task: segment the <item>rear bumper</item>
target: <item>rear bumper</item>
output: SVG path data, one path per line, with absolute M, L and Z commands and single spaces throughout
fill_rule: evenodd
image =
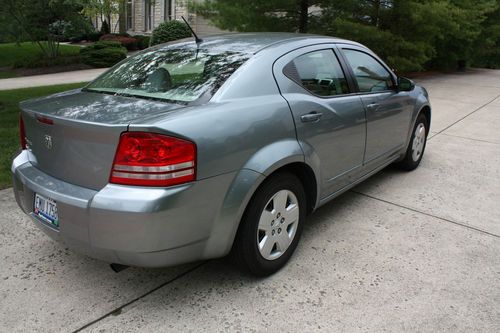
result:
M 162 267 L 204 259 L 225 254 L 232 244 L 219 243 L 214 247 L 212 234 L 213 228 L 218 229 L 217 220 L 221 212 L 225 196 L 235 175 L 231 173 L 210 178 L 184 185 L 167 188 L 144 188 L 109 184 L 99 191 L 92 190 L 64 182 L 42 172 L 28 161 L 28 151 L 23 151 L 14 160 L 12 165 L 13 183 L 16 201 L 25 213 L 29 215 L 36 225 L 50 237 L 65 244 L 73 250 L 104 261 L 142 267 Z M 58 204 L 59 230 L 48 225 L 33 214 L 34 193 L 54 199 Z M 217 237 L 224 242 L 232 241 L 231 237 Z M 231 224 L 237 224 L 237 220 L 233 220 Z

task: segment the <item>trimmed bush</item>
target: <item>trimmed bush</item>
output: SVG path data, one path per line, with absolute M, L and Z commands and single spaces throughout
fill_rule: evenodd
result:
M 155 45 L 184 38 L 192 37 L 190 30 L 186 24 L 175 20 L 170 21 L 161 23 L 153 32 L 151 39 L 151 45 Z
M 105 41 L 101 42 L 98 42 L 90 46 L 80 49 L 80 58 L 82 63 L 95 67 L 108 67 L 112 66 L 122 60 L 126 58 L 127 51 L 119 42 L 109 41 Z
M 148 48 L 150 45 L 150 39 L 152 39 L 148 36 L 142 35 L 134 35 L 134 38 L 137 39 L 137 46 L 140 50 Z
M 102 36 L 101 36 L 99 40 L 102 41 L 115 41 L 120 43 L 123 47 L 127 48 L 127 50 L 137 50 L 138 48 L 138 40 L 135 38 L 128 36 L 113 34 L 106 34 Z
M 83 38 L 86 39 L 89 41 L 95 42 L 99 41 L 99 40 L 102 35 L 100 32 L 93 32 L 89 33 Z

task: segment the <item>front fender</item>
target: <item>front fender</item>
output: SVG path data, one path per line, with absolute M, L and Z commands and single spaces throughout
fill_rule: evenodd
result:
M 410 126 L 408 131 L 407 140 L 405 147 L 405 151 L 410 141 L 412 134 L 413 129 L 415 125 L 417 118 L 421 111 L 426 107 L 432 110 L 428 96 L 428 94 L 424 87 L 416 86 L 414 92 L 416 101 L 411 118 Z M 429 118 L 429 123 L 431 120 Z M 430 130 L 430 125 L 429 128 Z

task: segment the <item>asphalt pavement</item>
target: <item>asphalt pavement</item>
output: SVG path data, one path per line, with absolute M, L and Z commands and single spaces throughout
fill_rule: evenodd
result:
M 5 332 L 106 332 L 211 331 L 372 332 L 376 331 L 461 332 L 500 332 L 500 70 L 472 70 L 464 73 L 438 75 L 419 80 L 429 91 L 433 108 L 433 119 L 425 155 L 419 169 L 409 173 L 390 167 L 321 208 L 308 218 L 300 244 L 289 264 L 281 271 L 269 278 L 257 279 L 242 274 L 223 259 L 196 263 L 173 268 L 157 269 L 130 268 L 115 274 L 106 263 L 81 256 L 48 239 L 16 206 L 11 188 L 0 192 L 0 331 Z

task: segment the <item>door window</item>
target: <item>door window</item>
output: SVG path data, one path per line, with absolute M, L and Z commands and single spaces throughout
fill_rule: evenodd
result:
M 344 49 L 343 51 L 354 73 L 360 92 L 373 92 L 390 90 L 393 88 L 393 84 L 391 74 L 373 57 L 363 52 L 349 49 Z
M 322 50 L 309 53 L 300 56 L 291 61 L 285 68 L 284 73 L 290 78 L 302 85 L 305 89 L 318 96 L 331 96 L 345 94 L 349 92 L 348 86 L 343 71 L 332 49 Z

